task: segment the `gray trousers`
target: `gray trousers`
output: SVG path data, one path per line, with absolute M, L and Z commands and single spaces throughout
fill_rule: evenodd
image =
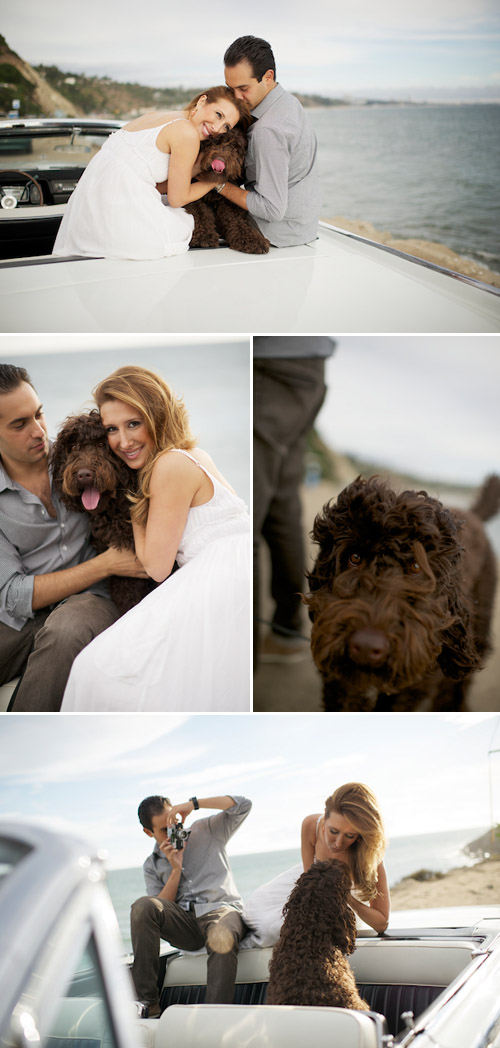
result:
M 16 690 L 12 710 L 16 712 L 50 712 L 59 711 L 72 663 L 80 651 L 119 617 L 113 601 L 91 593 L 81 593 L 69 597 L 52 609 L 41 609 L 18 631 L 0 622 L 0 685 L 23 673 L 22 679 Z
M 254 586 L 254 643 L 258 643 L 260 603 L 259 545 L 262 536 L 269 547 L 271 560 L 271 594 L 276 604 L 272 624 L 275 630 L 301 631 L 301 594 L 304 587 L 305 555 L 301 514 L 300 488 L 304 475 L 304 458 L 307 436 L 322 405 L 326 391 L 324 376 L 325 358 L 255 359 L 253 363 L 254 403 L 253 470 Z
M 196 951 L 206 946 L 208 955 L 206 1003 L 233 1003 L 239 942 L 247 930 L 240 914 L 230 906 L 222 906 L 198 917 L 193 912 L 183 910 L 177 903 L 156 897 L 146 896 L 139 898 L 131 907 L 131 934 L 134 957 L 132 975 L 139 1000 L 150 1005 L 157 1005 L 159 1000 L 158 980 L 160 939 L 165 939 L 174 947 L 190 951 Z M 227 933 L 226 953 L 217 952 L 215 938 L 213 947 L 210 942 L 210 932 L 216 927 Z

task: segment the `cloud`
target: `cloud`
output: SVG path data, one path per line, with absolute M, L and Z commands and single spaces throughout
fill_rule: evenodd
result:
M 102 715 L 90 716 L 76 714 L 59 717 L 55 732 L 53 718 L 33 715 L 28 718 L 14 715 L 3 726 L 1 748 L 0 779 L 35 785 L 92 779 L 96 772 L 106 769 L 107 774 L 117 773 L 138 764 L 144 767 L 144 748 L 158 743 L 159 730 L 156 718 L 133 715 L 123 718 Z M 186 722 L 187 716 L 171 714 L 168 720 L 162 720 L 161 737 L 165 738 Z M 20 752 L 24 760 L 19 761 Z
M 87 0 L 85 20 L 77 3 L 68 0 L 62 20 L 60 4 L 52 0 L 45 2 L 43 22 L 39 19 L 39 7 L 35 0 L 25 0 L 22 6 L 11 4 L 3 14 L 3 32 L 11 46 L 32 63 L 56 64 L 65 69 L 155 85 L 203 86 L 221 81 L 224 50 L 235 37 L 249 33 L 269 39 L 275 51 L 279 76 L 292 90 L 328 90 L 339 72 L 363 61 L 364 83 L 378 84 L 381 67 L 381 46 L 391 48 L 394 61 L 401 51 L 441 42 L 451 47 L 477 44 L 486 46 L 498 31 L 498 12 L 493 0 L 442 0 L 438 5 L 432 0 L 411 0 L 403 5 L 399 0 L 383 0 L 375 5 L 369 0 L 356 0 L 348 6 L 341 0 L 311 0 L 305 20 L 302 0 L 283 0 L 274 5 L 257 0 L 250 9 L 219 0 L 216 28 L 200 0 L 191 0 L 188 22 L 182 7 L 151 2 L 147 18 L 138 19 L 133 0 L 110 0 L 104 5 L 96 0 Z M 390 81 L 390 62 L 381 68 Z M 463 63 L 464 53 L 456 64 L 457 74 Z

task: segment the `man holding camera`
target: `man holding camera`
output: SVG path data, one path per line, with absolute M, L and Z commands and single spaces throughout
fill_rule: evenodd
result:
M 208 955 L 206 1003 L 233 1003 L 239 944 L 247 929 L 241 917 L 243 906 L 231 872 L 225 846 L 249 813 L 252 802 L 242 797 L 228 795 L 201 799 L 192 796 L 187 802 L 173 804 L 163 796 L 147 797 L 139 806 L 138 815 L 145 834 L 155 840 L 155 848 L 143 865 L 147 895 L 133 903 L 131 914 L 131 933 L 134 956 L 132 972 L 138 998 L 148 1006 L 150 1018 L 160 1014 L 158 978 L 160 939 L 168 940 L 174 947 L 194 952 L 206 946 Z M 182 825 L 187 816 L 200 808 L 217 809 L 217 814 L 196 821 L 188 831 Z

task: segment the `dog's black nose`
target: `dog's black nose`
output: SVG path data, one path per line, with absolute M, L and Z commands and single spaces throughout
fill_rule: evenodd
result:
M 93 473 L 90 469 L 80 468 L 77 473 L 77 480 L 83 484 L 89 485 L 93 481 L 94 477 Z
M 348 647 L 350 657 L 356 664 L 368 666 L 376 668 L 382 665 L 388 656 L 390 647 L 389 642 L 385 634 L 379 630 L 364 628 L 355 631 L 350 638 Z

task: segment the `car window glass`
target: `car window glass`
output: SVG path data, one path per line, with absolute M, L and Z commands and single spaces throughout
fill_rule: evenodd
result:
M 39 990 L 40 978 L 37 972 L 33 973 L 31 982 L 14 1012 L 11 1027 L 6 1039 L 2 1039 L 1 1044 L 26 1048 L 27 1042 L 33 1042 L 37 1048 L 118 1048 L 94 940 L 92 936 L 71 970 L 66 973 L 68 984 L 63 996 L 57 996 L 48 1009 L 46 999 L 41 1013 L 49 1018 L 45 1021 L 38 1018 L 37 997 Z
M 102 145 L 108 135 L 107 131 L 102 134 L 76 134 L 70 131 L 51 135 L 12 135 L 0 134 L 0 169 L 24 168 L 40 170 L 57 169 L 64 167 L 85 167 Z

